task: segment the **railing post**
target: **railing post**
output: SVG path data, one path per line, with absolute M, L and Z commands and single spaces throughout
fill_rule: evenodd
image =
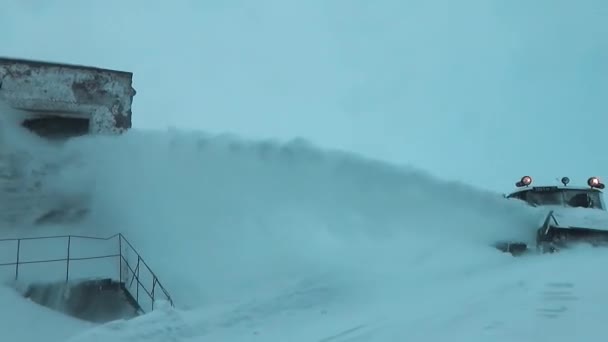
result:
M 69 272 L 70 256 L 71 238 L 71 236 L 68 236 L 68 246 L 67 251 L 66 270 L 66 283 L 68 283 L 69 279 Z
M 122 270 L 122 262 L 123 264 L 122 255 L 122 236 L 123 235 L 119 234 L 119 283 L 122 283 L 122 279 L 123 275 Z M 125 286 L 126 284 L 126 278 L 125 280 Z
M 140 271 L 139 273 L 140 266 L 139 268 L 140 264 L 141 258 L 139 254 L 138 255 L 138 261 L 136 271 L 137 275 L 136 276 L 137 281 L 136 294 L 136 301 L 139 302 L 139 295 L 140 277 Z
M 152 310 L 154 310 L 155 296 L 155 288 L 157 281 L 156 275 L 155 277 L 153 274 L 153 285 L 151 293 L 152 306 Z
M 15 276 L 15 280 L 19 279 L 18 278 L 19 265 L 20 257 L 20 245 L 21 239 L 18 239 L 17 242 L 17 250 L 16 265 Z

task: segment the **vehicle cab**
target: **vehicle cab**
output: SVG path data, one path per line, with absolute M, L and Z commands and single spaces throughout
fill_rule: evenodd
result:
M 578 208 L 585 208 L 606 210 L 602 191 L 599 189 L 604 189 L 605 185 L 596 177 L 590 177 L 587 182 L 588 187 L 572 186 L 568 186 L 570 180 L 567 176 L 561 179 L 562 185 L 550 186 L 531 186 L 533 179 L 529 176 L 524 176 L 515 184 L 519 189 L 505 196 L 510 199 L 517 199 L 522 200 L 532 206 L 556 206 Z

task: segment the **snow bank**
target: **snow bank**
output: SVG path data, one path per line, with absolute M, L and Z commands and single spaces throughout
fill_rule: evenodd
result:
M 581 340 L 600 341 L 603 334 L 602 318 L 608 302 L 603 294 L 606 275 L 590 271 L 590 268 L 600 267 L 608 261 L 608 251 L 601 249 L 582 248 L 546 258 L 529 258 L 498 268 L 470 272 L 459 277 L 452 277 L 446 282 L 425 282 L 424 286 L 402 289 L 386 287 L 383 300 L 366 301 L 361 299 L 345 302 L 327 301 L 326 292 L 304 291 L 287 293 L 253 303 L 231 307 L 215 307 L 184 311 L 162 306 L 152 314 L 126 322 L 115 322 L 86 331 L 74 337 L 70 342 L 89 341 L 181 341 L 186 342 L 216 340 L 221 341 L 392 341 L 399 340 L 430 341 L 462 340 L 471 341 L 564 341 Z M 590 267 L 580 267 L 583 262 Z M 421 276 L 415 272 L 412 277 Z
M 61 314 L 24 299 L 13 289 L 2 285 L 0 289 L 0 320 L 2 328 L 2 341 L 34 341 L 57 342 L 64 341 L 68 338 L 76 333 L 87 330 L 94 325 Z

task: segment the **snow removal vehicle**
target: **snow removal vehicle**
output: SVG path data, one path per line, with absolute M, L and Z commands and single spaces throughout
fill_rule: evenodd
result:
M 70 212 L 80 217 L 87 209 L 85 196 L 66 195 L 66 191 L 59 189 L 48 190 L 49 176 L 58 173 L 68 162 L 51 156 L 49 150 L 28 147 L 9 139 L 19 130 L 32 133 L 43 146 L 54 146 L 74 137 L 92 134 L 119 134 L 131 128 L 131 105 L 136 90 L 131 86 L 133 73 L 85 66 L 0 57 L 0 223 L 38 223 L 61 217 L 65 220 Z
M 505 198 L 521 200 L 531 206 L 540 208 L 543 214 L 536 233 L 535 249 L 539 253 L 552 253 L 577 243 L 585 243 L 595 246 L 608 245 L 608 213 L 604 202 L 602 189 L 606 187 L 598 177 L 590 177 L 587 181 L 587 186 L 569 186 L 570 181 L 569 177 L 563 177 L 561 181 L 562 185 L 550 186 L 532 186 L 532 177 L 524 176 L 516 184 L 517 190 L 509 194 Z M 518 255 L 531 251 L 529 244 L 521 242 L 502 242 L 494 246 L 500 250 L 514 255 Z

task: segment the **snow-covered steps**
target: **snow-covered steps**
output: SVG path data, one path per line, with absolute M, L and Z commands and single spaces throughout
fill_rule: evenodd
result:
M 23 290 L 22 295 L 36 303 L 77 318 L 92 322 L 101 323 L 121 319 L 128 319 L 137 316 L 141 311 L 136 301 L 125 288 L 124 284 L 111 279 L 88 279 L 65 282 L 43 283 L 30 284 L 27 288 Z
M 144 313 L 152 311 L 157 300 L 164 300 L 173 305 L 172 299 L 155 274 L 129 241 L 120 233 L 106 238 L 71 235 L 0 239 L 0 280 L 6 283 L 13 283 L 15 288 L 24 296 L 39 304 L 75 317 L 93 322 L 102 322 L 119 319 L 131 318 Z

